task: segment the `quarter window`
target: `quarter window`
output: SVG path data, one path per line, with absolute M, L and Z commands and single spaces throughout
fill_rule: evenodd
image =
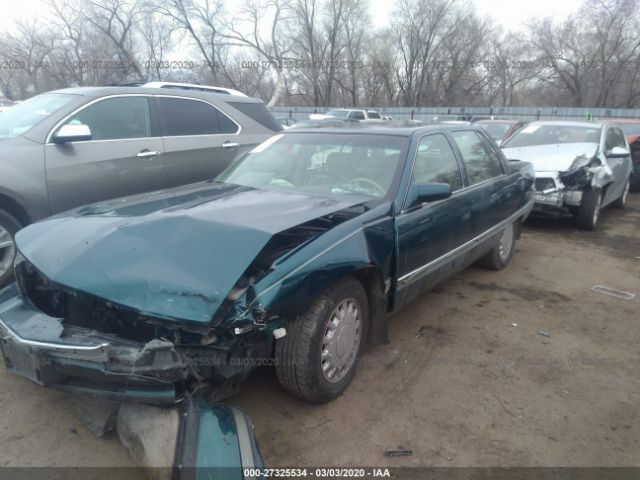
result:
M 186 136 L 197 135 L 230 134 L 238 133 L 238 126 L 219 110 L 204 102 L 194 100 L 171 98 L 157 98 L 161 116 L 161 124 L 163 136 Z
M 140 96 L 128 96 L 104 99 L 87 107 L 74 115 L 66 124 L 84 124 L 90 128 L 93 140 L 109 140 L 151 137 L 151 119 L 148 98 Z
M 455 141 L 459 148 L 466 168 L 469 185 L 474 185 L 498 176 L 502 173 L 502 165 L 497 153 L 482 139 L 478 133 L 471 131 L 457 131 L 452 133 Z

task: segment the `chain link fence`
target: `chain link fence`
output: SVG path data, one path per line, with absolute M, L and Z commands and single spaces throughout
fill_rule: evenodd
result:
M 550 119 L 565 120 L 579 120 L 617 118 L 640 118 L 640 109 L 588 108 L 522 107 L 426 107 L 420 108 L 402 107 L 378 108 L 381 114 L 390 116 L 394 119 L 412 119 L 424 121 L 455 120 L 471 120 L 475 117 L 513 118 L 529 121 Z M 308 119 L 309 115 L 315 113 L 324 113 L 333 107 L 295 107 L 280 106 L 269 108 L 276 118 L 288 117 L 298 121 Z

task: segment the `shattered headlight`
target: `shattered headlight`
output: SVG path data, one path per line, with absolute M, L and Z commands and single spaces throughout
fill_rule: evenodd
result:
M 577 187 L 579 188 L 585 186 L 590 183 L 593 175 L 592 168 L 602 165 L 598 157 L 593 157 L 588 164 L 583 165 L 576 169 L 564 172 L 560 172 L 559 177 L 565 186 L 570 187 Z

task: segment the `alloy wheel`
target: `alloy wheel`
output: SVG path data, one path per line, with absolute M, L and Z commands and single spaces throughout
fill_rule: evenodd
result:
M 0 277 L 2 277 L 7 271 L 11 269 L 15 256 L 15 244 L 11 235 L 7 229 L 0 225 Z
M 502 261 L 506 261 L 511 253 L 511 250 L 513 247 L 514 229 L 513 224 L 509 224 L 504 230 L 500 239 L 499 246 L 499 256 Z

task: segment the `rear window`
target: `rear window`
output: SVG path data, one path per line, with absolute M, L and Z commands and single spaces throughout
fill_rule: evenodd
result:
M 268 129 L 274 131 L 281 131 L 282 127 L 278 122 L 262 103 L 234 102 L 228 102 L 228 104 L 250 118 L 259 123 Z

